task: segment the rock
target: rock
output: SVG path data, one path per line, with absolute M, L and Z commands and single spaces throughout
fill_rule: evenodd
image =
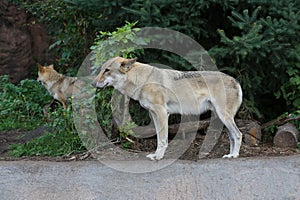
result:
M 273 141 L 275 146 L 280 147 L 285 147 L 296 148 L 297 146 L 299 134 L 299 132 L 296 127 L 292 124 L 291 123 L 287 123 L 279 127 L 276 133 Z
M 237 118 L 236 123 L 243 135 L 243 140 L 247 145 L 254 146 L 258 145 L 261 141 L 262 140 L 261 127 L 256 121 L 248 120 L 238 120 Z
M 257 123 L 256 122 L 252 122 L 246 126 L 246 129 L 244 133 L 244 141 L 247 145 L 254 146 L 259 144 L 262 138 L 261 130 L 261 126 Z
M 54 131 L 50 128 L 45 126 L 41 126 L 39 127 L 34 130 L 28 131 L 20 138 L 23 142 L 27 142 L 39 137 L 48 133 L 53 133 Z
M 4 0 L 0 0 L 0 75 L 8 74 L 12 82 L 16 83 L 25 78 L 30 74 L 36 65 L 36 62 L 43 63 L 47 61 L 49 56 L 48 48 L 49 44 L 49 38 L 47 33 L 41 25 L 37 23 L 33 23 L 34 19 L 27 15 L 25 11 L 20 9 L 16 6 Z

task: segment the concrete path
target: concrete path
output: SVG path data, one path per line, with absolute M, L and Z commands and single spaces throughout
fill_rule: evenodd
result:
M 185 199 L 190 200 L 206 199 L 204 200 L 217 199 L 243 200 L 252 199 L 272 199 L 276 200 L 285 199 L 300 199 L 300 155 L 295 156 L 263 158 L 242 158 L 231 160 L 226 159 L 200 160 L 197 162 L 177 161 L 159 170 L 146 173 L 129 173 L 116 170 L 96 161 L 66 162 L 26 161 L 0 161 L 0 200 L 33 200 L 37 199 L 46 200 L 75 200 L 80 199 L 85 200 L 128 199 L 132 200 L 151 199 L 160 199 L 164 200 L 171 199 L 176 199 L 180 200 Z M 139 162 L 140 167 L 158 164 L 154 162 L 144 160 Z M 123 161 L 123 164 L 137 166 L 135 164 Z

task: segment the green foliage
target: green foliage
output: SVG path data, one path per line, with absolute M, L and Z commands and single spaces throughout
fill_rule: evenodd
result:
M 78 136 L 72 120 L 70 106 L 67 110 L 63 110 L 62 106 L 59 104 L 58 108 L 54 111 L 48 110 L 49 115 L 48 122 L 43 113 L 43 106 L 50 102 L 52 98 L 43 86 L 35 80 L 26 79 L 21 81 L 19 85 L 15 85 L 9 82 L 8 76 L 0 76 L 0 97 L 2 100 L 0 103 L 0 112 L 1 116 L 0 121 L 0 130 L 20 129 L 25 130 L 31 130 L 43 125 L 51 128 L 54 132 L 42 136 L 24 144 L 16 144 L 11 147 L 12 155 L 17 156 L 49 155 L 53 156 L 67 154 L 74 152 L 82 151 L 83 147 L 79 137 Z
M 273 118 L 281 112 L 288 111 L 293 112 L 299 110 L 300 94 L 299 86 L 300 82 L 299 64 L 300 60 L 299 51 L 299 44 L 300 40 L 297 34 L 300 30 L 299 22 L 300 18 L 299 8 L 300 4 L 291 1 L 279 2 L 273 1 L 257 7 L 251 11 L 247 9 L 243 10 L 242 13 L 236 11 L 232 11 L 232 16 L 228 17 L 233 27 L 237 28 L 238 34 L 232 36 L 233 30 L 219 30 L 221 41 L 221 45 L 213 47 L 210 51 L 211 55 L 215 58 L 218 65 L 223 70 L 238 77 L 241 82 L 244 92 L 245 101 L 252 104 L 243 104 L 252 113 L 259 117 L 263 114 L 269 118 Z M 276 108 L 270 114 L 265 106 L 263 100 L 267 97 L 271 100 L 275 101 L 275 95 L 277 99 L 283 98 L 286 103 L 287 108 L 281 107 L 275 114 Z M 226 36 L 227 31 L 231 36 Z
M 57 110 L 49 113 L 49 118 L 51 122 L 47 124 L 54 132 L 52 133 L 48 133 L 30 141 L 24 144 L 15 144 L 10 146 L 11 152 L 10 152 L 12 156 L 20 157 L 23 156 L 54 156 L 69 155 L 73 153 L 78 153 L 84 151 L 85 149 L 78 135 L 74 126 L 71 114 L 71 109 L 64 110 L 60 106 Z
M 43 106 L 51 100 L 51 97 L 42 85 L 35 80 L 31 80 L 27 79 L 21 81 L 19 85 L 15 85 L 9 82 L 8 76 L 0 76 L 0 112 L 1 116 L 0 121 L 0 130 L 19 129 L 23 129 L 28 130 L 33 129 L 39 126 L 43 123 Z
M 291 113 L 290 114 L 290 118 L 295 118 L 300 116 L 300 109 L 299 109 L 295 111 Z M 299 131 L 300 129 L 300 120 L 299 119 L 297 120 L 292 121 L 289 123 L 293 123 Z
M 203 27 L 204 24 L 206 24 L 206 20 L 198 20 L 201 15 L 201 10 L 209 6 L 210 2 L 206 1 L 170 1 L 168 0 L 164 1 L 138 0 L 133 2 L 130 6 L 122 7 L 126 10 L 131 14 L 134 19 L 138 19 L 141 23 L 139 24 L 146 27 L 149 26 L 153 26 L 166 27 L 180 31 L 185 33 L 191 36 L 195 36 L 195 38 L 199 38 L 203 34 L 207 34 L 207 31 Z M 191 24 L 194 24 L 193 28 L 190 30 Z
M 139 38 L 137 39 L 136 33 L 141 29 L 137 28 L 133 28 L 137 22 L 133 23 L 126 22 L 126 24 L 115 31 L 111 32 L 105 32 L 99 31 L 100 34 L 96 36 L 94 44 L 91 48 L 93 50 L 93 54 L 96 54 L 90 59 L 95 59 L 95 63 L 92 68 L 95 75 L 101 66 L 109 59 L 107 58 L 112 58 L 118 56 L 122 56 L 128 58 L 132 58 L 143 54 L 143 49 L 139 49 L 141 45 L 147 44 L 148 41 L 145 41 L 145 39 Z
M 131 100 L 129 106 L 129 112 L 133 121 L 138 125 L 141 126 L 145 126 L 149 124 L 150 124 L 151 120 L 149 112 L 145 108 L 141 107 L 139 102 L 137 101 Z
M 286 72 L 288 75 L 289 76 L 287 81 L 283 83 L 283 84 L 278 91 L 274 93 L 276 97 L 276 98 L 280 98 L 281 96 L 285 99 L 287 104 L 292 107 L 296 108 L 299 112 L 300 110 L 300 84 L 300 62 L 296 63 L 295 62 L 294 66 L 287 66 L 287 70 Z M 299 57 L 300 53 L 300 44 L 297 48 L 297 54 Z
M 136 124 L 133 122 L 124 122 L 126 123 L 122 126 L 119 126 L 118 128 L 120 135 L 121 138 L 125 138 L 129 136 L 134 136 L 134 132 L 131 130 L 136 127 Z
M 98 90 L 95 95 L 95 104 L 97 116 L 97 118 L 101 127 L 109 138 L 111 138 L 113 130 L 112 123 L 112 117 L 111 100 L 113 92 L 113 88 L 107 88 L 104 90 Z
M 122 148 L 126 149 L 130 148 L 131 144 L 131 139 L 129 139 L 129 136 L 133 136 L 133 137 L 135 136 L 133 131 L 132 129 L 136 127 L 136 124 L 133 122 L 125 122 L 125 124 L 121 126 L 118 127 L 118 131 L 119 131 L 120 138 L 119 138 L 122 143 Z
M 167 27 L 182 32 L 191 36 L 197 40 L 203 40 L 203 37 L 210 40 L 217 38 L 217 34 L 211 31 L 215 28 L 215 24 L 207 23 L 210 21 L 205 17 L 213 11 L 221 9 L 220 5 L 224 6 L 224 9 L 232 7 L 236 2 L 231 0 L 225 1 L 188 1 L 184 2 L 180 0 L 172 1 L 168 0 L 152 1 L 148 0 L 146 1 L 138 0 L 133 2 L 116 0 L 110 1 L 106 0 L 104 1 L 92 0 L 88 1 L 82 0 L 48 0 L 44 1 L 30 0 L 23 1 L 17 0 L 9 0 L 19 5 L 24 9 L 46 25 L 52 39 L 51 49 L 55 50 L 57 58 L 58 65 L 71 71 L 75 71 L 69 68 L 79 67 L 83 59 L 87 55 L 95 37 L 99 31 L 111 31 L 122 25 L 126 21 L 139 21 L 139 27 L 150 26 Z M 218 16 L 210 20 L 219 24 L 223 16 Z M 217 13 L 222 15 L 222 12 Z
M 136 23 L 132 23 L 126 22 L 126 24 L 115 31 L 111 32 L 100 32 L 98 36 L 95 39 L 95 43 L 91 48 L 93 51 L 93 56 L 90 58 L 96 62 L 92 67 L 94 75 L 95 73 L 96 75 L 103 63 L 107 61 L 107 58 L 111 58 L 122 55 L 124 57 L 130 58 L 138 56 L 143 54 L 143 50 L 137 48 L 141 45 L 145 45 L 147 41 L 143 39 L 137 39 L 136 33 L 141 29 L 134 28 Z M 109 137 L 111 136 L 112 126 L 111 127 L 112 117 L 111 102 L 113 90 L 112 87 L 108 89 L 100 90 L 96 95 L 97 110 L 99 110 L 98 119 L 102 128 L 104 129 Z M 117 101 L 121 102 L 121 98 Z

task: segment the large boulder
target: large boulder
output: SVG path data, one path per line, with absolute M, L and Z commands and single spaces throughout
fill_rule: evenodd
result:
M 30 74 L 36 65 L 37 62 L 41 63 L 45 63 L 49 58 L 48 45 L 49 47 L 49 38 L 47 33 L 44 28 L 31 17 L 27 15 L 25 11 L 20 9 L 14 4 L 8 3 L 4 0 L 0 0 L 0 75 L 6 74 L 10 75 L 10 78 L 12 82 L 16 83 L 25 78 Z

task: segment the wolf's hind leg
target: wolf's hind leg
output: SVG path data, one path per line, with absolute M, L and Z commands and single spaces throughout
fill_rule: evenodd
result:
M 242 141 L 242 134 L 239 130 L 235 123 L 233 118 L 231 119 L 230 119 L 225 122 L 224 123 L 227 128 L 229 133 L 228 132 L 230 139 L 230 145 L 231 149 L 230 150 L 230 154 L 222 156 L 224 157 L 222 158 L 232 158 L 230 157 L 236 158 L 239 156 L 239 152 Z
M 54 98 L 61 102 L 63 106 L 63 107 L 66 111 L 67 107 L 67 98 L 65 98 L 65 97 L 61 91 L 58 92 L 58 93 L 54 95 Z
M 61 101 L 62 104 L 65 111 L 67 108 L 67 102 L 65 101 Z
M 50 106 L 52 105 L 55 100 L 54 98 L 53 98 L 50 103 L 45 105 L 43 108 L 43 112 L 44 116 L 48 119 L 48 111 L 47 111 Z
M 239 156 L 239 152 L 242 141 L 242 134 L 236 125 L 234 119 L 234 115 L 232 115 L 228 113 L 224 110 L 224 112 L 223 113 L 221 109 L 218 109 L 216 108 L 217 115 L 227 128 L 230 142 L 230 152 L 228 155 L 224 155 L 223 158 L 236 158 Z

